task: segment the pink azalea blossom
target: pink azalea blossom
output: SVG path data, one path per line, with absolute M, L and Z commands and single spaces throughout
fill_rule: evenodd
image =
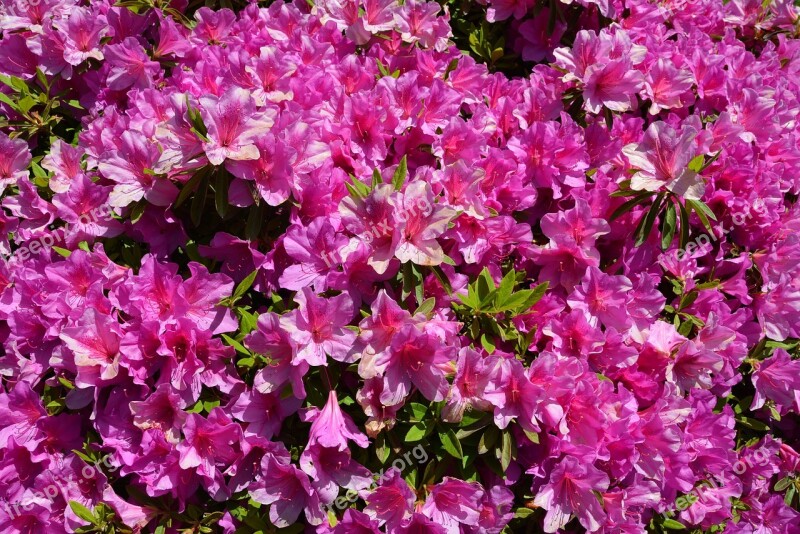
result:
M 329 299 L 315 295 L 309 288 L 304 288 L 294 297 L 299 305 L 299 309 L 281 317 L 280 326 L 287 331 L 298 348 L 295 358 L 296 363 L 303 361 L 312 366 L 326 365 L 327 354 L 338 361 L 346 361 L 352 358 L 351 352 L 356 336 L 354 332 L 346 327 L 353 318 L 353 303 L 346 293 Z

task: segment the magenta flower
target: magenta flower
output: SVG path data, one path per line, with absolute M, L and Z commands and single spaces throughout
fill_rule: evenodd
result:
M 448 533 L 457 534 L 461 531 L 461 525 L 472 526 L 477 525 L 480 515 L 480 503 L 484 495 L 483 489 L 476 483 L 465 482 L 457 479 L 446 477 L 441 482 L 433 487 L 421 511 L 436 523 L 442 526 Z
M 48 155 L 43 158 L 42 163 L 42 167 L 54 173 L 49 182 L 50 189 L 56 193 L 62 193 L 67 191 L 73 178 L 81 175 L 81 161 L 85 151 L 80 147 L 75 147 L 59 139 L 54 142 Z
M 230 412 L 237 420 L 248 423 L 244 433 L 257 435 L 270 439 L 274 436 L 279 434 L 283 420 L 297 411 L 301 404 L 300 399 L 292 396 L 282 398 L 276 393 L 263 394 L 257 391 L 243 391 L 230 406 Z
M 27 168 L 31 160 L 31 156 L 28 149 L 28 145 L 23 139 L 11 139 L 0 131 L 0 194 L 4 191 L 7 186 L 15 184 L 21 178 L 27 178 L 28 174 Z
M 202 146 L 211 165 L 220 165 L 226 160 L 255 160 L 260 158 L 259 150 L 254 143 L 257 138 L 266 133 L 272 128 L 276 114 L 271 107 L 257 112 L 255 103 L 249 91 L 238 88 L 232 88 L 219 97 L 207 96 L 200 98 L 201 111 L 207 127 L 209 141 Z
M 300 308 L 281 317 L 280 326 L 287 332 L 298 348 L 295 358 L 295 364 L 302 361 L 311 366 L 327 365 L 326 354 L 339 361 L 347 361 L 352 359 L 351 352 L 356 336 L 354 332 L 346 327 L 352 319 L 354 314 L 352 300 L 345 293 L 329 299 L 315 295 L 309 288 L 304 288 L 294 296 Z
M 172 391 L 168 384 L 161 384 L 149 398 L 143 401 L 134 401 L 129 404 L 134 423 L 137 427 L 143 430 L 154 428 L 161 430 L 168 441 L 175 444 L 179 443 L 182 426 L 186 420 L 187 414 L 180 409 L 180 397 Z
M 367 469 L 353 460 L 350 451 L 346 448 L 342 450 L 334 447 L 328 447 L 322 446 L 315 442 L 306 447 L 299 460 L 300 467 L 312 478 L 312 484 L 318 494 L 321 501 L 326 504 L 333 503 L 342 487 L 353 491 L 364 490 L 373 485 L 372 473 Z
M 411 392 L 412 386 L 417 388 L 427 400 L 436 402 L 444 399 L 449 386 L 445 376 L 445 370 L 456 357 L 452 346 L 447 346 L 431 334 L 421 332 L 414 326 L 406 326 L 394 336 L 390 349 L 378 355 L 375 361 L 376 367 L 384 369 L 384 387 L 379 398 L 384 405 L 392 406 L 401 403 Z
M 612 60 L 604 65 L 598 66 L 592 65 L 587 68 L 584 77 L 584 90 L 585 106 L 587 110 L 593 113 L 600 113 L 604 106 L 613 111 L 622 112 L 630 109 L 635 101 L 634 95 L 643 87 L 643 77 L 641 73 L 632 69 L 630 61 L 622 60 Z
M 691 92 L 694 83 L 694 79 L 690 72 L 676 68 L 672 62 L 659 58 L 651 67 L 647 73 L 644 88 L 644 92 L 652 102 L 649 112 L 654 115 L 658 113 L 663 109 L 669 109 L 683 106 L 685 102 L 693 102 L 693 96 Z
M 177 195 L 177 189 L 172 182 L 156 176 L 154 170 L 160 158 L 160 153 L 157 146 L 140 134 L 130 131 L 125 131 L 122 135 L 117 149 L 104 153 L 100 160 L 98 167 L 101 173 L 116 184 L 109 198 L 112 207 L 124 207 L 144 198 L 149 202 L 158 206 L 169 206 Z
M 696 130 L 689 126 L 684 127 L 680 133 L 667 123 L 659 121 L 651 124 L 646 131 L 642 143 L 625 145 L 622 150 L 633 168 L 637 170 L 631 180 L 631 188 L 635 190 L 656 191 L 664 188 L 687 199 L 701 199 L 705 188 L 702 178 L 687 167 L 697 153 L 694 141 L 697 134 Z
M 359 345 L 363 347 L 359 364 L 359 373 L 362 378 L 369 379 L 383 372 L 383 368 L 375 367 L 375 357 L 385 351 L 390 347 L 395 336 L 405 325 L 411 323 L 411 314 L 404 309 L 383 290 L 378 292 L 377 298 L 372 303 L 370 316 L 363 319 L 359 325 L 360 334 L 358 340 Z
M 93 309 L 87 309 L 80 318 L 73 325 L 65 327 L 60 334 L 61 339 L 74 355 L 74 360 L 78 373 L 76 384 L 82 386 L 92 386 L 102 382 L 113 379 L 118 375 L 120 364 L 120 341 L 123 332 L 120 325 L 116 319 Z
M 447 229 L 447 223 L 454 217 L 456 212 L 450 208 L 436 204 L 430 185 L 424 182 L 414 182 L 407 187 L 404 192 L 392 200 L 395 210 L 394 218 L 399 222 L 395 232 L 399 237 L 395 255 L 402 263 L 410 261 L 419 265 L 439 265 L 443 262 L 444 252 L 436 239 Z
M 253 142 L 260 156 L 238 160 L 230 157 L 225 166 L 233 175 L 253 182 L 261 197 L 271 206 L 278 206 L 290 198 L 293 172 L 291 163 L 297 159 L 293 148 L 277 138 L 271 133 L 267 133 L 256 136 Z
M 415 513 L 393 531 L 399 534 L 448 534 L 448 531 L 443 526 L 420 513 Z
M 399 238 L 398 234 L 395 229 L 398 222 L 395 218 L 392 200 L 396 195 L 392 186 L 387 184 L 376 185 L 365 199 L 354 198 L 349 196 L 344 198 L 339 206 L 339 212 L 342 217 L 342 222 L 347 229 L 369 245 L 371 252 L 367 263 L 380 274 L 384 273 L 395 255 Z
M 283 244 L 288 255 L 298 263 L 287 267 L 280 276 L 279 282 L 281 287 L 295 291 L 305 287 L 311 286 L 315 292 L 322 292 L 329 288 L 328 275 L 338 264 L 342 263 L 341 252 L 348 244 L 348 238 L 338 233 L 326 218 L 317 217 L 307 226 L 294 225 L 287 230 Z
M 596 325 L 599 323 L 608 328 L 613 328 L 621 332 L 625 331 L 631 322 L 627 310 L 628 295 L 634 287 L 628 277 L 607 275 L 595 267 L 590 267 L 580 286 L 576 286 L 568 300 L 570 307 L 575 310 L 580 310 L 584 312 L 592 325 Z
M 755 392 L 751 409 L 761 408 L 767 400 L 774 401 L 780 408 L 790 411 L 800 412 L 800 366 L 800 361 L 791 359 L 785 350 L 780 348 L 775 350 L 774 354 L 759 364 L 753 374 L 752 379 Z
M 544 525 L 544 532 L 553 533 L 564 527 L 575 514 L 580 522 L 588 531 L 596 531 L 604 521 L 605 513 L 602 506 L 594 492 L 608 490 L 609 480 L 607 475 L 592 465 L 590 461 L 572 456 L 566 456 L 554 467 L 547 484 L 540 489 L 534 502 L 547 510 Z
M 123 228 L 120 222 L 114 219 L 113 213 L 107 206 L 108 198 L 112 188 L 95 185 L 85 174 L 77 174 L 73 179 L 68 191 L 56 194 L 53 199 L 53 205 L 58 209 L 57 215 L 69 224 L 65 228 L 64 240 L 67 247 L 75 247 L 79 242 L 84 241 L 92 242 L 98 237 L 114 237 L 122 233 Z
M 97 16 L 87 8 L 77 7 L 71 11 L 64 30 L 65 39 L 63 56 L 67 63 L 74 66 L 78 66 L 88 59 L 102 60 L 104 56 L 100 48 L 100 42 L 109 29 L 106 23 L 105 17 Z
M 485 392 L 492 376 L 492 372 L 497 360 L 483 357 L 477 352 L 465 346 L 460 351 L 456 366 L 457 371 L 442 412 L 443 419 L 450 422 L 460 422 L 465 411 L 475 409 L 483 411 L 488 411 L 492 409 L 491 403 L 485 399 Z
M 353 440 L 359 447 L 367 447 L 369 443 L 367 437 L 359 431 L 350 417 L 342 412 L 335 391 L 330 391 L 325 406 L 321 409 L 312 408 L 305 414 L 305 420 L 312 422 L 309 434 L 309 445 L 317 444 L 323 447 L 336 449 L 342 451 L 346 450 L 348 446 L 348 440 Z
M 381 530 L 378 530 L 378 524 L 374 521 L 366 514 L 355 509 L 350 508 L 345 511 L 343 518 L 336 524 L 330 534 L 380 534 Z
M 398 527 L 405 519 L 411 515 L 415 498 L 413 492 L 406 481 L 402 477 L 400 472 L 397 468 L 392 468 L 382 475 L 379 485 L 366 499 L 367 505 L 364 510 L 366 514 L 384 524 L 389 529 Z
M 180 467 L 184 469 L 197 468 L 198 474 L 211 478 L 217 474 L 217 466 L 228 466 L 237 456 L 237 452 L 234 446 L 238 441 L 240 433 L 240 427 L 234 423 L 224 414 L 220 408 L 214 408 L 206 418 L 194 413 L 188 414 L 183 429 L 185 439 L 176 446 L 180 454 Z
M 306 518 L 310 524 L 315 525 L 320 524 L 325 516 L 321 509 L 319 496 L 312 487 L 308 477 L 305 473 L 292 465 L 283 463 L 270 454 L 266 454 L 262 460 L 262 478 L 250 487 L 250 497 L 261 504 L 270 505 L 270 521 L 277 527 L 284 528 L 296 522 L 301 512 L 305 511 Z
M 255 353 L 268 358 L 268 365 L 257 373 L 254 379 L 254 388 L 261 393 L 272 393 L 280 391 L 285 383 L 291 383 L 295 397 L 304 398 L 306 394 L 302 379 L 310 367 L 306 361 L 294 361 L 297 348 L 287 332 L 280 325 L 280 316 L 270 312 L 258 316 L 258 329 L 251 333 L 245 340 L 245 346 Z
M 514 418 L 525 430 L 537 433 L 540 429 L 537 423 L 538 404 L 542 401 L 543 391 L 531 382 L 526 371 L 518 360 L 512 359 L 503 359 L 497 367 L 493 376 L 489 382 L 485 391 L 484 398 L 495 406 L 494 413 L 495 424 L 500 428 L 506 428 Z
M 107 46 L 104 50 L 105 57 L 111 67 L 107 81 L 109 88 L 115 90 L 122 90 L 131 87 L 144 88 L 152 86 L 155 78 L 162 72 L 159 63 L 150 60 L 139 42 L 134 37 L 128 37 L 121 43 Z

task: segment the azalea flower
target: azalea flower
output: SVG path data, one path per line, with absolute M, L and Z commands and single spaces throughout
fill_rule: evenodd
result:
M 279 461 L 272 455 L 264 455 L 261 465 L 263 474 L 261 478 L 250 490 L 250 497 L 261 504 L 270 505 L 270 522 L 280 528 L 284 528 L 296 522 L 301 512 L 305 511 L 305 517 L 310 524 L 315 525 L 323 521 L 324 515 L 321 509 L 319 496 L 311 486 L 308 476 L 299 469 L 289 464 L 285 464 Z
M 554 468 L 547 483 L 535 497 L 535 504 L 546 509 L 547 513 L 544 522 L 544 532 L 553 533 L 564 527 L 575 514 L 580 522 L 590 532 L 598 529 L 605 516 L 602 506 L 594 492 L 608 490 L 609 482 L 608 476 L 588 462 L 573 456 L 565 456 Z
M 420 265 L 439 265 L 443 262 L 444 253 L 436 238 L 447 230 L 447 224 L 455 214 L 454 210 L 445 206 L 435 204 L 435 200 L 430 185 L 424 182 L 413 182 L 396 199 L 392 199 L 392 203 L 395 209 L 395 218 L 399 223 L 394 232 L 399 236 L 394 256 L 402 262 L 410 261 Z
M 361 447 L 365 447 L 369 444 L 366 436 L 357 429 L 351 418 L 342 412 L 335 391 L 330 391 L 325 405 L 321 410 L 311 409 L 305 414 L 305 420 L 312 422 L 309 438 L 309 444 L 318 444 L 324 447 L 346 450 L 348 440 L 352 440 Z
M 88 308 L 75 324 L 64 328 L 59 336 L 74 354 L 74 361 L 79 373 L 75 384 L 82 386 L 91 386 L 105 380 L 110 380 L 116 377 L 120 370 L 120 341 L 123 331 L 116 318 Z
M 12 185 L 20 178 L 26 178 L 28 175 L 27 168 L 31 160 L 31 156 L 26 142 L 21 139 L 11 139 L 0 131 L 0 194 L 4 191 L 7 186 Z
M 389 528 L 396 528 L 412 513 L 414 501 L 414 493 L 402 477 L 400 471 L 395 468 L 390 468 L 382 477 L 379 486 L 366 498 L 367 504 L 364 510 L 366 514 L 384 524 Z
M 649 126 L 641 143 L 627 145 L 622 148 L 632 167 L 637 170 L 631 180 L 631 188 L 635 190 L 658 191 L 663 187 L 684 198 L 691 200 L 697 200 L 701 198 L 705 189 L 704 181 L 693 171 L 687 167 L 696 154 L 696 146 L 694 142 L 697 133 L 694 128 L 687 126 L 679 132 L 667 123 L 658 121 Z
M 157 177 L 154 170 L 161 155 L 156 146 L 140 134 L 126 130 L 122 135 L 117 149 L 103 154 L 98 167 L 101 173 L 116 184 L 110 195 L 109 201 L 113 207 L 124 207 L 145 198 L 156 206 L 167 206 L 177 197 L 177 189 L 170 181 Z
M 757 366 L 753 374 L 752 379 L 756 394 L 753 399 L 751 409 L 761 408 L 767 400 L 772 400 L 780 407 L 788 411 L 800 411 L 800 389 L 797 372 L 800 364 L 797 360 L 792 360 L 784 349 L 776 349 L 775 353 Z
M 426 399 L 435 402 L 443 400 L 448 389 L 448 384 L 444 375 L 446 366 L 454 359 L 455 355 L 451 347 L 444 345 L 436 338 L 430 334 L 421 332 L 414 326 L 407 326 L 397 333 L 392 340 L 391 348 L 378 356 L 375 361 L 376 366 L 384 368 L 384 387 L 380 397 L 381 403 L 388 406 L 399 404 L 411 391 L 412 386 L 416 387 Z
M 480 517 L 479 505 L 484 493 L 478 484 L 445 477 L 442 482 L 433 487 L 421 511 L 436 523 L 443 526 L 448 533 L 460 533 L 460 525 L 476 525 Z
M 295 298 L 300 308 L 281 317 L 280 326 L 287 331 L 298 348 L 294 362 L 305 362 L 311 366 L 327 365 L 326 360 L 327 354 L 339 361 L 352 360 L 351 350 L 357 334 L 346 327 L 353 318 L 353 304 L 348 295 L 344 294 L 328 299 L 316 295 L 307 287 L 296 294 Z
M 258 137 L 268 132 L 273 126 L 276 113 L 274 109 L 268 108 L 257 111 L 255 103 L 249 91 L 239 88 L 232 88 L 219 97 L 207 96 L 199 98 L 200 110 L 208 130 L 209 141 L 202 146 L 211 165 L 220 165 L 226 160 L 257 160 L 260 156 L 259 149 L 254 143 Z

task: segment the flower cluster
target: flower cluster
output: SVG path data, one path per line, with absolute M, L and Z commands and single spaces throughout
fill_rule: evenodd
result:
M 653 532 L 686 527 L 712 532 L 800 533 L 800 101 L 800 10 L 789 0 L 576 0 L 440 0 L 281 0 L 214 9 L 179 0 L 0 0 L 0 439 L 0 525 L 9 533 L 112 532 L 262 532 L 491 534 L 522 531 Z

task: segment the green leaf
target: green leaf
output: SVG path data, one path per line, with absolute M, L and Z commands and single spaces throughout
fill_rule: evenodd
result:
M 455 261 L 449 256 L 445 253 L 442 257 L 442 263 L 452 266 L 456 265 Z
M 452 456 L 459 459 L 463 458 L 463 451 L 460 442 L 456 436 L 455 432 L 451 429 L 449 429 L 445 432 L 439 432 L 439 438 L 446 452 Z
M 638 205 L 644 203 L 652 197 L 652 192 L 648 191 L 644 191 L 635 194 L 635 196 L 622 204 L 613 212 L 609 218 L 609 222 L 611 222 L 628 212 Z
M 209 186 L 209 178 L 207 174 L 203 174 L 199 183 L 197 191 L 193 197 L 190 212 L 190 216 L 192 223 L 195 227 L 199 226 L 202 218 Z
M 718 158 L 721 153 L 721 150 L 715 154 L 706 162 L 701 166 L 697 172 L 698 174 L 703 172 L 704 171 Z
M 666 251 L 670 247 L 675 235 L 677 220 L 677 215 L 675 205 L 674 203 L 668 200 L 666 204 L 666 209 L 662 223 L 662 229 L 661 248 Z
M 404 155 L 399 164 L 393 175 L 392 184 L 395 190 L 400 191 L 408 176 L 407 157 Z
M 508 469 L 512 460 L 513 451 L 513 447 L 511 434 L 508 430 L 504 430 L 502 434 L 502 443 L 500 453 L 500 460 L 502 469 L 505 471 Z
M 516 273 L 512 268 L 503 278 L 499 286 L 496 300 L 499 308 L 503 309 L 503 303 L 507 301 L 512 294 L 516 283 Z
M 448 296 L 452 296 L 452 287 L 447 276 L 442 269 L 438 266 L 432 266 L 431 269 L 434 274 L 442 286 L 445 290 Z
M 179 207 L 197 187 L 203 177 L 209 172 L 208 167 L 204 167 L 196 172 L 183 186 L 174 204 L 174 207 Z
M 237 300 L 246 294 L 247 292 L 252 286 L 256 278 L 258 273 L 258 268 L 252 272 L 243 280 L 237 285 L 233 294 L 233 300 Z
M 709 232 L 714 232 L 711 224 L 708 219 L 716 221 L 716 217 L 711 209 L 703 202 L 699 200 L 690 200 L 688 199 L 685 201 L 687 208 L 696 213 L 704 226 Z
M 688 165 L 688 169 L 698 174 L 703 167 L 705 161 L 705 157 L 702 153 L 691 160 Z
M 72 511 L 80 518 L 92 524 L 98 524 L 98 521 L 90 510 L 78 502 L 76 501 L 69 501 L 69 505 Z
M 689 213 L 684 204 L 678 203 L 679 212 L 680 220 L 680 230 L 679 247 L 684 250 L 689 242 L 690 236 L 690 230 Z
M 674 530 L 686 530 L 686 527 L 681 523 L 675 520 L 667 518 L 663 520 L 662 526 L 669 529 Z
M 422 440 L 426 436 L 427 436 L 430 430 L 426 422 L 420 422 L 411 426 L 404 438 L 406 442 L 416 442 Z
M 69 258 L 72 252 L 70 250 L 55 246 L 50 247 L 57 253 L 62 256 L 66 258 Z
M 401 298 L 404 300 L 413 293 L 416 282 L 412 262 L 407 262 L 402 265 L 402 287 Z
M 225 340 L 228 345 L 234 347 L 236 351 L 248 356 L 250 356 L 251 353 L 240 343 L 226 334 L 221 334 L 222 338 Z
M 415 264 L 412 264 L 412 270 L 414 274 L 416 282 L 415 287 L 415 296 L 417 304 L 420 305 L 424 302 L 424 277 L 422 273 L 421 268 Z
M 130 219 L 131 223 L 135 224 L 140 220 L 143 215 L 147 205 L 148 204 L 146 200 L 143 199 L 133 204 L 130 215 Z
M 764 432 L 769 431 L 769 426 L 762 422 L 756 419 L 744 416 L 739 416 L 736 420 L 740 423 L 746 427 L 757 431 Z
M 486 430 L 481 436 L 479 441 L 477 450 L 480 455 L 485 454 L 492 450 L 496 443 L 500 433 L 498 429 L 494 425 L 490 425 Z
M 682 310 L 692 305 L 699 295 L 699 293 L 696 289 L 692 289 L 692 290 L 682 296 L 679 305 L 679 310 Z
M 485 332 L 482 336 L 480 340 L 483 347 L 489 354 L 493 354 L 496 349 L 495 345 L 488 337 Z
M 655 221 L 661 208 L 661 204 L 664 198 L 664 193 L 660 193 L 656 197 L 648 212 L 643 216 L 636 230 L 635 235 L 636 239 L 635 244 L 637 247 L 643 244 L 647 239 L 650 234 Z
M 549 282 L 543 282 L 532 289 L 516 291 L 507 301 L 500 303 L 498 307 L 502 310 L 513 312 L 518 315 L 527 312 L 533 306 L 541 300 L 549 286 Z
M 228 212 L 230 206 L 228 200 L 228 196 L 230 184 L 230 175 L 224 169 L 220 168 L 215 174 L 214 188 L 215 198 L 215 205 L 217 213 L 224 219 Z
M 434 310 L 436 303 L 436 298 L 432 297 L 425 300 L 419 305 L 415 311 L 415 314 L 423 314 L 427 316 Z
M 249 240 L 256 240 L 261 232 L 263 222 L 265 218 L 260 205 L 254 205 L 249 208 L 245 231 L 245 237 Z
M 515 514 L 515 518 L 519 519 L 523 519 L 528 517 L 534 513 L 534 510 L 525 507 L 521 507 L 516 509 Z
M 6 104 L 14 110 L 19 112 L 19 108 L 18 106 L 9 96 L 5 94 L 0 92 L 0 102 L 2 102 Z
M 781 492 L 794 483 L 791 477 L 787 476 L 780 480 L 775 484 L 774 489 L 777 492 Z
M 429 409 L 429 406 L 416 402 L 412 402 L 408 405 L 411 412 L 412 421 L 417 422 L 422 421 L 425 419 Z
M 208 132 L 201 115 L 200 111 L 192 106 L 187 93 L 186 98 L 187 116 L 192 127 L 193 132 L 204 141 L 208 141 L 209 140 L 207 136 Z
M 389 457 L 391 452 L 390 448 L 386 442 L 385 434 L 379 434 L 375 440 L 375 452 L 377 457 L 381 464 L 385 464 Z
M 348 182 L 344 182 L 351 196 L 352 197 L 357 200 L 366 198 L 370 194 L 371 190 L 370 188 L 353 175 L 350 175 L 351 180 Z

